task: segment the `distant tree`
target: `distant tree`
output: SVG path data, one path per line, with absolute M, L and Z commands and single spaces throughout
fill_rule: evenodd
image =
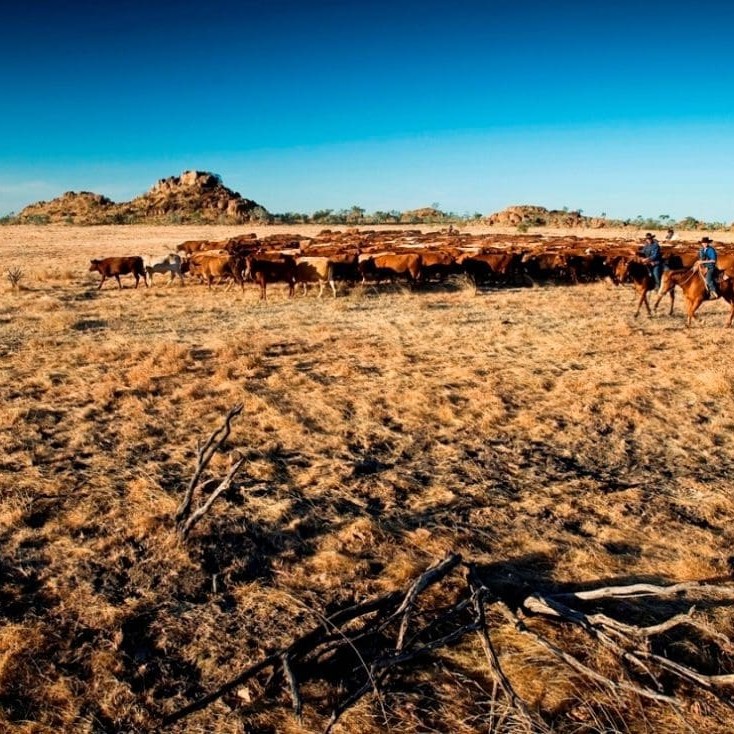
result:
M 362 223 L 364 219 L 365 209 L 355 205 L 346 213 L 345 219 L 347 223 L 353 224 Z
M 314 212 L 312 216 L 312 220 L 317 223 L 327 221 L 333 211 L 332 209 L 322 209 Z

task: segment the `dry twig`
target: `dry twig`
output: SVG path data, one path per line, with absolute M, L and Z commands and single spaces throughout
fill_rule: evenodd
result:
M 224 424 L 214 431 L 203 445 L 199 445 L 197 455 L 197 464 L 193 475 L 187 487 L 184 497 L 175 514 L 175 519 L 182 536 L 186 538 L 195 524 L 206 514 L 216 499 L 230 487 L 237 473 L 244 462 L 244 457 L 240 457 L 233 464 L 224 480 L 220 482 L 207 499 L 197 510 L 192 513 L 191 509 L 194 492 L 199 485 L 202 476 L 213 456 L 225 443 L 231 431 L 231 421 L 243 411 L 243 404 L 238 404 L 231 408 L 226 415 Z

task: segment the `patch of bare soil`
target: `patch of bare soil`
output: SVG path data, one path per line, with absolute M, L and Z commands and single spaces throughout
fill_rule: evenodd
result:
M 96 290 L 98 276 L 86 272 L 89 257 L 159 251 L 186 239 L 219 238 L 243 231 L 124 228 L 12 228 L 0 229 L 3 262 L 26 273 L 17 293 L 3 283 L 0 309 L 0 729 L 22 732 L 160 731 L 162 718 L 233 680 L 243 669 L 290 643 L 337 610 L 405 588 L 430 565 L 452 551 L 476 563 L 479 574 L 511 607 L 533 589 L 553 594 L 606 585 L 730 579 L 733 564 L 734 372 L 729 356 L 732 334 L 722 328 L 728 306 L 705 303 L 697 327 L 686 331 L 681 313 L 635 320 L 633 290 L 604 284 L 497 290 L 478 297 L 460 282 L 414 292 L 399 287 L 341 291 L 337 300 L 303 295 L 290 301 L 277 285 L 262 305 L 255 290 L 171 286 Z M 726 703 L 667 673 L 659 677 L 660 688 L 683 703 L 677 707 L 595 683 L 560 660 L 488 605 L 492 641 L 508 680 L 536 717 L 554 732 L 731 732 L 734 718 Z M 529 730 L 497 689 L 479 636 L 467 635 L 396 672 L 377 694 L 371 690 L 341 717 L 334 731 L 460 732 Z M 350 681 L 336 673 L 303 687 L 303 724 L 296 723 L 287 687 L 256 678 L 169 727 L 167 731 L 251 732 L 321 731 Z M 655 640 L 653 653 L 715 676 L 734 672 L 731 650 L 716 636 L 733 634 L 731 605 L 710 599 L 692 613 L 700 628 L 677 628 Z M 184 542 L 173 518 L 196 462 L 197 447 L 239 402 L 244 406 L 206 478 L 225 476 L 233 450 L 245 459 L 237 479 Z M 614 681 L 630 674 L 610 652 L 569 623 L 544 632 L 588 666 Z M 677 600 L 635 611 L 623 604 L 602 609 L 633 624 L 652 624 L 690 607 Z M 429 593 L 416 622 L 455 602 L 463 582 L 458 578 Z

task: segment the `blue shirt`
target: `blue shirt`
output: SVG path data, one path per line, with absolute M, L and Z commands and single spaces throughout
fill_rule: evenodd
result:
M 703 261 L 706 260 L 713 260 L 713 263 L 706 264 L 706 267 L 710 268 L 714 267 L 717 259 L 717 255 L 715 249 L 710 245 L 706 245 L 700 249 L 698 254 L 699 260 Z
M 641 250 L 641 255 L 645 258 L 650 259 L 653 265 L 661 264 L 662 260 L 662 252 L 659 243 L 654 239 L 645 245 Z

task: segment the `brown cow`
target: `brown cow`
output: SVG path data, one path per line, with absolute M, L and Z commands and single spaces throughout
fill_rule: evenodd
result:
M 429 280 L 435 277 L 442 282 L 455 271 L 456 263 L 455 256 L 443 250 L 423 250 L 419 253 L 422 259 L 421 268 L 421 275 L 424 280 Z
M 232 279 L 244 289 L 244 284 L 242 276 L 242 261 L 228 254 L 210 254 L 206 252 L 194 254 L 189 262 L 189 271 L 192 276 L 197 276 L 206 281 L 209 289 L 216 278 L 222 281 Z
M 278 258 L 273 257 L 270 253 L 266 257 L 249 255 L 245 259 L 245 279 L 252 280 L 260 286 L 260 300 L 267 300 L 266 289 L 268 282 L 285 281 L 288 285 L 288 296 L 293 298 L 297 276 L 297 268 L 295 258 L 289 255 L 282 255 Z
M 416 283 L 421 278 L 422 259 L 419 254 L 402 254 L 386 253 L 377 255 L 371 255 L 359 260 L 359 269 L 362 276 L 362 282 L 365 283 L 368 277 L 379 283 L 383 280 L 388 279 L 393 282 L 396 277 L 402 276 L 406 278 L 409 283 Z
M 113 276 L 117 281 L 119 289 L 123 289 L 120 280 L 120 275 L 132 274 L 135 278 L 135 289 L 139 284 L 139 278 L 142 277 L 147 288 L 148 284 L 145 271 L 143 258 L 139 256 L 129 256 L 127 257 L 111 257 L 91 260 L 89 272 L 98 272 L 102 275 L 102 279 L 98 287 L 100 290 L 107 277 Z
M 459 262 L 464 271 L 474 285 L 476 294 L 480 286 L 492 281 L 499 280 L 507 281 L 516 280 L 517 276 L 521 271 L 521 265 L 522 253 L 503 252 L 501 253 L 494 253 L 467 255 L 460 257 Z
M 176 247 L 176 251 L 181 253 L 185 256 L 189 257 L 195 253 L 201 250 L 208 244 L 208 240 L 195 240 L 191 241 L 186 241 L 180 244 Z

